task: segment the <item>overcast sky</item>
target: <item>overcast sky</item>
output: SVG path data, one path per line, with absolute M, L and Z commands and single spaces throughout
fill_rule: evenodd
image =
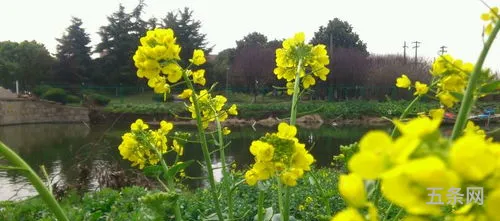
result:
M 214 45 L 214 53 L 235 46 L 235 41 L 240 39 L 250 32 L 257 31 L 267 36 L 269 40 L 291 37 L 294 33 L 303 31 L 309 41 L 321 25 L 325 25 L 335 17 L 350 23 L 363 41 L 367 43 L 368 51 L 373 54 L 402 54 L 404 40 L 409 44 L 414 41 L 422 42 L 417 53 L 429 59 L 436 57 L 440 46 L 445 45 L 450 54 L 465 61 L 475 62 L 482 47 L 483 40 L 481 35 L 484 22 L 480 20 L 480 14 L 488 10 L 479 0 L 313 0 L 305 1 L 283 0 L 255 0 L 249 1 L 227 0 L 145 0 L 147 5 L 144 18 L 157 17 L 164 17 L 167 12 L 188 7 L 194 10 L 194 17 L 202 22 L 201 32 L 206 33 L 210 45 Z M 51 53 L 55 53 L 57 43 L 55 39 L 62 36 L 66 27 L 70 25 L 71 15 L 83 19 L 83 26 L 91 37 L 93 47 L 100 41 L 97 32 L 100 26 L 107 25 L 107 17 L 117 10 L 121 2 L 130 12 L 139 1 L 132 0 L 0 0 L 2 11 L 0 15 L 0 41 L 8 40 L 12 41 L 35 40 L 44 44 Z M 500 71 L 500 42 L 495 43 L 485 65 L 497 71 Z M 500 6 L 500 0 L 485 0 L 490 6 Z M 413 56 L 415 51 L 410 46 L 408 53 Z

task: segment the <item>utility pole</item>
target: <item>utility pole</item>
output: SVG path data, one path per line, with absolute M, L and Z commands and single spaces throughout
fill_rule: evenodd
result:
M 331 33 L 329 36 L 329 56 L 332 56 L 333 52 L 333 37 Z
M 443 45 L 444 46 L 441 46 L 439 51 L 440 55 L 442 55 L 447 52 L 446 49 L 447 47 Z
M 404 51 L 403 55 L 404 57 L 404 63 L 406 64 L 407 61 L 406 56 L 406 50 L 408 47 L 406 43 L 406 41 L 404 41 L 403 49 Z
M 417 41 L 411 42 L 416 45 L 412 47 L 415 48 L 415 64 L 417 64 L 417 56 L 418 54 L 417 53 L 419 45 L 421 42 Z

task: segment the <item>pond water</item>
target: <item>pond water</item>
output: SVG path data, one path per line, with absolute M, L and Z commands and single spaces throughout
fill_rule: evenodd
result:
M 41 124 L 6 126 L 0 127 L 0 140 L 11 147 L 37 171 L 41 171 L 40 166 L 44 166 L 52 183 L 56 183 L 88 190 L 97 189 L 103 177 L 116 177 L 115 172 L 121 170 L 138 171 L 131 169 L 129 161 L 122 160 L 117 147 L 121 141 L 120 136 L 128 129 L 129 121 L 113 125 L 94 125 L 90 127 L 84 124 Z M 380 129 L 390 131 L 390 127 L 365 127 L 355 126 L 333 127 L 329 125 L 325 125 L 316 129 L 300 128 L 298 136 L 301 142 L 306 144 L 308 148 L 313 147 L 311 151 L 316 159 L 316 166 L 329 166 L 333 156 L 339 153 L 339 146 L 355 142 L 370 129 Z M 248 126 L 231 128 L 232 132 L 228 137 L 231 143 L 227 151 L 227 157 L 230 162 L 236 161 L 239 169 L 244 169 L 254 161 L 248 149 L 250 143 L 267 132 L 276 130 L 274 128 L 258 127 L 254 129 Z M 14 171 L 0 171 L 0 200 L 19 199 L 36 194 L 34 190 L 23 176 Z M 201 150 L 197 144 L 189 144 L 185 148 L 184 160 L 194 159 L 203 162 Z M 201 177 L 206 176 L 200 164 L 195 163 L 186 169 L 186 174 L 191 177 Z M 185 182 L 190 189 L 208 185 L 201 179 L 192 179 Z M 188 126 L 177 127 L 173 129 L 194 132 L 196 128 Z M 214 168 L 220 166 L 218 155 L 213 157 Z M 215 171 L 216 178 L 220 178 L 220 171 Z M 444 129 L 445 133 L 451 129 Z M 114 182 L 123 182 L 118 179 Z M 1 160 L 0 164 L 6 164 Z

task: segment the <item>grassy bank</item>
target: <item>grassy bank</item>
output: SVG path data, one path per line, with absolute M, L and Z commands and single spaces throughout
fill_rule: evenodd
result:
M 154 193 L 156 190 L 147 190 L 142 187 L 128 187 L 120 190 L 104 189 L 99 191 L 86 193 L 82 197 L 73 192 L 61 200 L 62 205 L 71 220 L 174 220 L 166 215 L 169 211 L 164 209 L 164 214 L 155 214 L 151 208 L 140 198 L 148 194 Z M 301 220 L 321 220 L 318 215 L 325 215 L 327 219 L 332 214 L 325 214 L 325 209 L 321 201 L 321 196 L 315 188 L 309 183 L 309 177 L 314 174 L 326 192 L 332 210 L 336 212 L 346 207 L 337 190 L 338 173 L 331 169 L 318 169 L 306 175 L 292 191 L 293 197 L 291 203 L 292 215 Z M 20 202 L 12 202 L 6 201 L 0 203 L 0 220 L 55 220 L 45 205 L 38 197 Z M 202 220 L 214 212 L 213 204 L 205 189 L 198 189 L 193 192 L 184 191 L 179 198 L 181 205 L 184 220 Z M 238 186 L 234 193 L 236 217 L 241 217 L 241 220 L 253 220 L 253 216 L 257 213 L 256 208 L 257 202 L 258 188 L 243 183 Z M 264 204 L 265 208 L 272 207 L 274 211 L 278 211 L 278 206 L 276 202 L 276 186 L 271 186 L 266 192 L 266 196 Z M 235 174 L 241 178 L 241 173 Z
M 303 101 L 298 109 L 299 115 L 311 114 L 315 113 L 320 115 L 325 119 L 356 119 L 364 116 L 373 117 L 379 117 L 383 116 L 391 118 L 400 116 L 408 105 L 410 101 L 387 101 L 383 102 L 358 100 L 337 102 L 317 101 Z M 106 112 L 119 113 L 146 114 L 166 114 L 171 117 L 177 116 L 186 117 L 191 116 L 185 109 L 183 102 L 168 102 L 164 103 L 113 103 L 109 105 L 104 109 Z M 269 117 L 274 117 L 283 118 L 289 116 L 290 102 L 281 101 L 278 99 L 269 99 L 253 103 L 239 98 L 238 102 L 233 102 L 238 105 L 239 113 L 238 117 L 245 119 L 261 119 Z M 420 112 L 439 107 L 438 102 L 420 102 L 410 112 L 410 116 L 415 115 Z M 474 110 L 477 113 L 481 113 L 485 107 L 492 107 L 496 109 L 496 113 L 500 113 L 500 106 L 499 102 L 480 102 Z M 457 113 L 459 109 L 450 109 L 451 112 Z

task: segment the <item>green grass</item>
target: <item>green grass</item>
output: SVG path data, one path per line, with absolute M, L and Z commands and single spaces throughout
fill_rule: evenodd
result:
M 138 198 L 156 192 L 156 190 L 147 190 L 141 187 L 128 187 L 120 190 L 103 189 L 99 191 L 85 193 L 82 197 L 75 193 L 71 193 L 63 198 L 61 203 L 71 220 L 173 220 L 172 216 L 160 219 L 154 215 L 153 211 Z M 332 169 L 315 169 L 304 176 L 292 190 L 291 207 L 291 214 L 300 220 L 321 220 L 321 215 L 327 220 L 333 214 L 326 214 L 325 207 L 321 202 L 319 193 L 309 181 L 311 173 L 315 175 L 326 193 L 328 201 L 334 213 L 346 207 L 337 190 L 338 172 Z M 37 197 L 19 202 L 0 201 L 0 220 L 23 220 L 27 221 L 36 220 L 54 220 L 53 216 L 40 198 Z M 206 189 L 199 188 L 193 191 L 182 191 L 180 198 L 180 203 L 184 220 L 201 220 L 214 212 L 212 200 Z M 235 189 L 234 196 L 235 216 L 240 217 L 244 220 L 252 220 L 257 211 L 257 202 L 258 188 L 242 183 Z M 277 195 L 277 187 L 272 184 L 266 192 L 264 208 L 272 207 L 274 211 L 278 214 Z M 242 172 L 235 172 L 236 180 L 242 179 Z M 305 202 L 306 197 L 313 198 L 312 202 Z M 163 211 L 168 214 L 168 206 Z M 303 209 L 299 210 L 299 205 L 302 205 Z M 223 205 L 227 202 L 222 201 Z

